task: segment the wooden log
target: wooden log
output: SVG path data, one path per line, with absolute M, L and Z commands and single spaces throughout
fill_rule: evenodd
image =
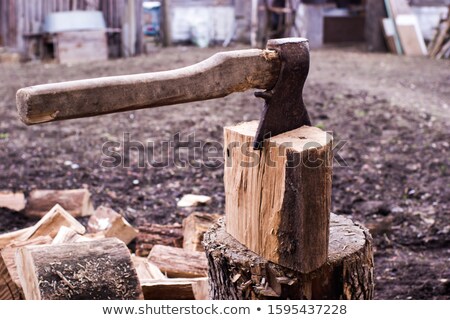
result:
M 303 272 L 309 272 L 323 265 L 327 258 L 329 223 L 329 215 L 331 203 L 332 153 L 332 137 L 318 128 L 305 126 L 266 140 L 262 151 L 255 151 L 252 144 L 257 130 L 258 122 L 252 121 L 224 129 L 225 153 L 226 163 L 224 171 L 226 206 L 227 232 L 251 250 L 272 262 Z
M 108 238 L 99 240 L 59 245 L 29 246 L 19 249 L 16 255 L 16 263 L 20 281 L 26 299 L 39 300 L 65 300 L 69 299 L 84 300 L 95 300 L 99 299 L 110 300 L 122 299 L 127 300 L 142 299 L 142 290 L 127 247 L 122 241 L 114 238 Z
M 82 235 L 81 235 L 74 230 L 68 227 L 64 226 L 62 226 L 52 241 L 52 245 L 58 244 L 71 243 L 78 242 L 82 237 Z
M 84 234 L 85 230 L 84 226 L 79 223 L 76 219 L 59 205 L 57 204 L 46 214 L 37 223 L 18 238 L 19 241 L 24 241 L 36 238 L 40 236 L 49 236 L 53 238 L 56 236 L 62 226 L 68 227 L 80 234 Z
M 0 191 L 0 207 L 7 208 L 14 211 L 20 211 L 24 209 L 26 204 L 24 194 L 21 192 L 16 192 L 16 193 L 8 191 Z
M 248 249 L 237 241 L 226 232 L 223 219 L 212 229 L 206 233 L 204 242 L 208 260 L 211 295 L 211 299 L 247 299 L 251 300 L 274 299 L 373 299 L 374 289 L 372 239 L 367 229 L 344 217 L 331 214 L 330 233 L 330 238 L 327 263 L 310 273 L 303 273 L 272 263 Z
M 90 218 L 88 222 L 88 231 L 92 233 L 103 232 L 106 237 L 115 237 L 121 240 L 126 244 L 128 244 L 135 239 L 139 231 L 133 227 L 118 213 L 112 209 L 102 206 L 100 206 Z
M 204 253 L 185 250 L 181 248 L 170 247 L 170 246 L 155 245 L 152 249 L 147 259 L 154 264 L 164 273 L 171 278 L 192 278 L 205 277 L 207 274 L 207 261 Z
M 73 190 L 35 190 L 30 193 L 25 211 L 27 215 L 34 217 L 43 217 L 54 205 L 58 204 L 75 217 L 79 217 L 91 215 L 93 211 L 93 207 L 90 198 L 90 192 L 86 189 L 77 189 Z
M 195 251 L 199 251 L 203 252 L 204 250 L 202 243 L 204 233 L 219 219 L 220 215 L 218 214 L 211 214 L 198 212 L 194 212 L 187 217 L 183 221 L 183 248 L 187 250 Z
M 18 300 L 24 298 L 23 292 L 18 275 L 15 260 L 15 255 L 18 249 L 19 248 L 28 245 L 50 244 L 52 240 L 49 236 L 45 236 L 15 244 L 6 248 L 5 248 L 0 251 L 0 300 Z
M 136 241 L 136 255 L 143 257 L 147 257 L 154 245 L 161 245 L 177 247 L 182 247 L 183 239 L 183 232 L 181 224 L 166 225 L 154 224 L 150 224 L 148 225 L 141 226 L 138 228 L 139 232 Z
M 142 283 L 142 288 L 145 300 L 206 300 L 209 298 L 207 288 L 208 280 L 207 276 L 202 278 L 181 278 L 171 279 L 151 280 L 147 280 Z
M 142 283 L 142 280 L 155 280 L 166 279 L 166 278 L 162 272 L 161 272 L 157 266 L 150 262 L 146 258 L 133 255 L 132 256 L 132 260 L 135 268 L 139 279 Z

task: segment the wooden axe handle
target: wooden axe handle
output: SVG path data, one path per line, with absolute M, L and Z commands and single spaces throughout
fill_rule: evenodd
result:
M 21 89 L 17 92 L 16 97 L 20 119 L 28 125 L 59 120 L 78 118 L 148 108 L 223 97 L 234 92 L 241 92 L 251 88 L 264 89 L 271 89 L 275 84 L 280 73 L 281 63 L 277 53 L 269 50 L 250 49 L 218 53 L 206 60 L 194 65 L 170 71 L 91 79 L 33 86 Z

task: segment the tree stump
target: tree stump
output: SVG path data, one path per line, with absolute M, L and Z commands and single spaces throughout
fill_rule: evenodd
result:
M 367 229 L 344 217 L 331 214 L 330 221 L 330 236 L 327 262 L 319 268 L 309 273 L 301 273 L 271 262 L 249 250 L 226 232 L 223 218 L 205 234 L 204 245 L 209 265 L 210 293 L 211 299 L 245 299 L 252 300 L 275 299 L 372 299 L 374 291 L 372 239 Z

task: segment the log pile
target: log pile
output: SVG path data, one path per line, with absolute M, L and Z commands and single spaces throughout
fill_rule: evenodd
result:
M 207 273 L 207 260 L 201 243 L 205 231 L 217 221 L 219 215 L 202 214 L 197 212 L 187 218 L 183 225 L 148 225 L 137 229 L 130 225 L 121 215 L 110 208 L 102 206 L 94 210 L 90 200 L 90 193 L 86 190 L 47 192 L 41 190 L 30 194 L 26 202 L 22 193 L 0 192 L 0 205 L 19 211 L 27 215 L 41 218 L 36 224 L 28 228 L 0 234 L 0 300 L 13 300 L 26 299 L 41 300 L 80 299 L 209 299 L 209 293 Z M 86 227 L 76 219 L 85 215 L 86 211 L 90 216 Z M 55 204 L 45 213 L 41 212 L 51 203 Z M 65 209 L 59 202 L 69 205 L 70 211 Z M 136 255 L 131 253 L 136 239 Z M 183 237 L 187 248 L 183 248 Z
M 305 126 L 264 140 L 264 149 L 255 151 L 251 146 L 259 123 L 247 122 L 224 129 L 226 166 L 224 172 L 226 201 L 225 205 L 226 219 L 219 220 L 219 215 L 194 212 L 180 224 L 168 225 L 151 224 L 135 228 L 120 214 L 107 207 L 92 208 L 89 191 L 33 193 L 22 211 L 26 214 L 41 218 L 34 226 L 0 235 L 0 299 L 43 299 L 47 300 L 70 299 L 260 299 L 373 299 L 374 280 L 371 236 L 366 229 L 348 219 L 331 214 L 332 136 L 318 128 Z M 3 193 L 9 207 L 23 208 L 20 196 Z M 87 228 L 76 219 L 90 214 Z M 64 203 L 70 207 L 69 211 L 57 202 Z M 50 204 L 54 206 L 42 213 Z

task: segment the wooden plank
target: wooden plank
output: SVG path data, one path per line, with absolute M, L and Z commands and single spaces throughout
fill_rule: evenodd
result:
M 167 47 L 172 45 L 171 22 L 171 12 L 170 10 L 171 6 L 170 4 L 171 0 L 162 0 L 161 5 L 161 28 L 163 44 L 166 48 Z
M 135 239 L 138 234 L 138 230 L 134 228 L 118 213 L 113 210 L 113 209 L 101 206 L 96 209 L 94 215 L 91 216 L 88 222 L 88 231 L 92 233 L 102 232 L 106 237 L 115 237 L 121 240 L 126 244 L 128 244 Z
M 81 300 L 113 300 L 118 299 L 129 300 L 142 299 L 142 290 L 127 247 L 122 241 L 112 238 L 99 240 L 59 245 L 28 246 L 19 249 L 16 255 L 16 263 L 19 277 L 26 299 L 41 300 L 66 300 L 70 299 Z
M 393 18 L 395 18 L 399 15 L 406 14 L 411 14 L 412 12 L 411 8 L 410 8 L 408 3 L 407 0 L 387 0 L 389 3 L 390 8 L 392 15 Z
M 33 124 L 51 121 L 91 116 L 124 111 L 128 111 L 187 102 L 205 100 L 223 97 L 235 92 L 242 92 L 252 88 L 265 89 L 273 88 L 277 80 L 280 70 L 280 61 L 278 56 L 274 51 L 266 50 L 250 49 L 218 53 L 206 60 L 194 65 L 170 71 L 93 79 L 41 85 L 20 89 L 16 96 L 20 118 L 27 124 Z M 96 101 L 95 105 L 85 101 Z
M 389 18 L 386 18 L 382 20 L 382 24 L 383 30 L 384 35 L 387 46 L 390 52 L 397 54 L 399 54 L 395 42 L 395 25 L 393 20 Z
M 224 128 L 224 146 L 235 146 L 223 149 L 226 162 L 224 175 L 226 202 L 225 208 L 228 233 L 251 250 L 272 262 L 302 272 L 310 272 L 325 263 L 327 256 L 329 229 L 329 216 L 331 205 L 332 150 L 332 137 L 318 128 L 305 126 L 276 136 L 265 142 L 262 151 L 254 151 L 252 145 L 258 126 L 257 120 Z
M 195 278 L 207 276 L 207 261 L 204 253 L 190 251 L 179 248 L 159 245 L 155 245 L 152 249 L 147 259 L 154 264 L 164 273 L 171 278 Z
M 409 56 L 426 55 L 427 53 L 427 49 L 419 26 L 418 21 L 416 16 L 411 14 L 400 14 L 395 18 L 395 22 L 404 53 Z

